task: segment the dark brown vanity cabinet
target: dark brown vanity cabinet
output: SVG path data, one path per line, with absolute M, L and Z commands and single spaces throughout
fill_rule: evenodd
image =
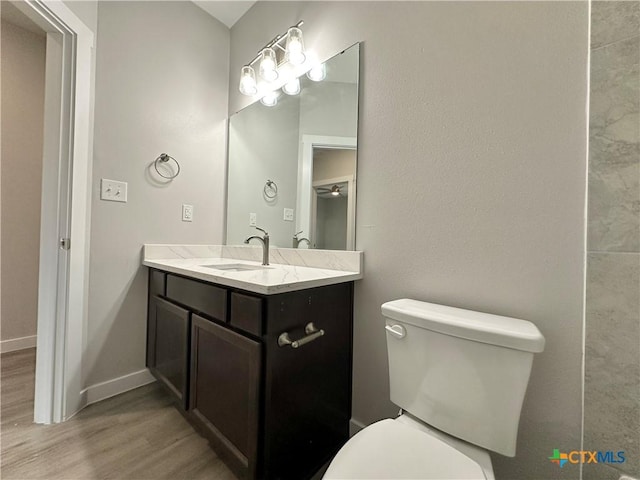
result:
M 353 282 L 271 295 L 261 295 L 150 270 L 148 337 L 155 335 L 155 341 L 148 341 L 148 359 L 158 355 L 165 334 L 164 309 L 169 305 L 187 312 L 188 333 L 188 401 L 183 406 L 186 416 L 209 441 L 220 457 L 242 478 L 302 480 L 310 478 L 348 439 L 351 399 Z M 149 363 L 151 371 L 173 392 L 174 382 L 167 384 L 161 370 Z M 173 343 L 182 345 L 182 333 L 173 332 Z M 165 289 L 158 280 L 158 274 L 166 276 Z M 155 356 L 149 352 L 155 346 Z
M 175 398 L 178 404 L 184 408 L 187 406 L 188 372 L 189 353 L 190 315 L 189 311 L 163 299 L 160 295 L 164 295 L 164 284 L 166 275 L 159 272 L 152 272 L 150 279 L 150 292 L 148 310 L 147 359 L 147 366 L 154 375 L 167 389 Z
M 261 344 L 194 314 L 192 326 L 190 394 L 190 412 L 204 434 L 210 441 L 218 453 L 235 471 L 246 472 L 248 478 L 255 478 L 258 440 L 258 413 L 261 366 Z
M 188 380 L 188 365 L 189 353 L 188 349 L 190 312 L 158 297 L 153 299 L 155 315 L 155 338 L 154 342 L 155 354 L 154 362 L 152 369 L 158 379 L 164 383 L 182 406 L 186 407 Z

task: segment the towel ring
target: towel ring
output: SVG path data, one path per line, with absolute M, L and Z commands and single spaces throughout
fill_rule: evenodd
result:
M 179 175 L 180 171 L 180 166 L 175 158 L 165 153 L 161 153 L 154 162 L 154 167 L 157 173 L 163 178 L 171 180 L 175 178 Z M 170 161 L 171 159 L 176 165 L 177 169 L 174 175 L 166 175 L 162 173 L 159 168 L 159 163 L 166 163 Z
M 272 199 L 276 198 L 278 194 L 278 187 L 276 183 L 271 180 L 267 180 L 267 181 L 263 189 L 264 194 L 266 198 Z

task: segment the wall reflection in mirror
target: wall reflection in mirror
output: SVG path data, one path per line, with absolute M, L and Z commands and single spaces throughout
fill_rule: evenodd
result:
M 359 46 L 357 44 L 324 62 L 325 78 L 312 80 L 307 76 L 300 77 L 300 94 L 287 95 L 280 91 L 275 105 L 270 107 L 257 101 L 231 117 L 229 127 L 228 189 L 227 200 L 227 244 L 242 244 L 247 237 L 257 232 L 251 225 L 254 218 L 256 225 L 269 232 L 272 246 L 284 248 L 314 248 L 340 250 L 355 248 L 355 202 L 356 196 Z

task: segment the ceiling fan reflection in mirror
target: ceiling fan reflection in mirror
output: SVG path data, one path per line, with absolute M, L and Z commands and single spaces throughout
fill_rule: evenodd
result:
M 325 187 L 316 187 L 316 191 L 323 196 L 328 196 L 337 197 L 346 195 L 341 190 L 347 185 L 338 185 L 336 184 L 329 188 Z

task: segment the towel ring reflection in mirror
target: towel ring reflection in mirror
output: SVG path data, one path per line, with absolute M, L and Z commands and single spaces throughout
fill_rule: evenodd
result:
M 276 183 L 271 180 L 268 179 L 263 189 L 264 194 L 266 198 L 271 200 L 276 198 L 278 194 L 278 187 Z

